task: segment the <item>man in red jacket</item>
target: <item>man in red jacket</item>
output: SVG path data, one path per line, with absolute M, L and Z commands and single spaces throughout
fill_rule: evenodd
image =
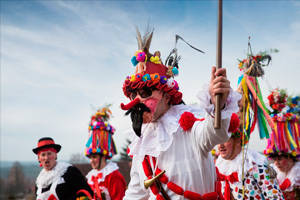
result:
M 126 187 L 126 183 L 124 178 L 118 169 L 119 169 L 116 163 L 106 161 L 116 154 L 116 150 L 114 142 L 112 136 L 115 130 L 111 125 L 106 122 L 109 119 L 111 112 L 106 106 L 102 110 L 98 110 L 95 115 L 92 116 L 89 128 L 90 132 L 89 134 L 89 138 L 86 145 L 86 150 L 85 154 L 89 157 L 91 165 L 93 169 L 87 174 L 88 183 L 94 191 L 95 197 L 93 198 L 97 199 L 110 200 L 108 199 L 117 200 L 121 200 L 125 194 Z

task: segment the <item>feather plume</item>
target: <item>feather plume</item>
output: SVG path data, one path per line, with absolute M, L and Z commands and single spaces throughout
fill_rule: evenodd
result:
M 136 27 L 137 40 L 138 44 L 138 48 L 140 51 L 143 47 L 143 41 L 141 35 L 141 34 L 138 29 L 138 27 Z
M 149 51 L 151 43 L 154 30 L 154 28 L 150 28 L 148 24 L 146 30 L 146 31 L 144 35 L 142 36 L 144 37 L 142 37 L 140 32 L 136 26 L 137 39 L 138 45 L 139 50 L 141 50 L 145 52 L 148 58 L 150 58 L 152 55 Z

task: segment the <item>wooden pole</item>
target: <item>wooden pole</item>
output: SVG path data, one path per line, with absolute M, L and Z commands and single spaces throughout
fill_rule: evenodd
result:
M 217 39 L 217 44 L 216 61 L 216 68 L 218 69 L 222 68 L 222 0 L 218 0 L 218 20 Z M 215 106 L 215 119 L 214 128 L 216 129 L 220 129 L 221 127 L 221 113 L 220 104 L 221 94 L 216 94 L 215 99 L 216 99 Z

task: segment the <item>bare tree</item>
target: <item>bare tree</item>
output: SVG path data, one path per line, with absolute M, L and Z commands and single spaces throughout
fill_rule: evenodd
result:
M 23 168 L 19 162 L 14 162 L 10 170 L 9 175 L 7 181 L 6 193 L 11 197 L 13 197 L 17 195 L 24 194 L 26 189 L 26 184 L 25 177 L 23 172 Z

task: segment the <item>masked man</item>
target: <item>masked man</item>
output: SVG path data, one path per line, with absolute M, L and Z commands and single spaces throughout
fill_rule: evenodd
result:
M 39 140 L 37 147 L 33 149 L 33 153 L 37 154 L 40 165 L 43 169 L 38 176 L 36 182 L 36 190 L 37 200 L 73 200 L 77 198 L 75 197 L 85 196 L 89 198 L 93 197 L 93 192 L 87 183 L 85 178 L 77 168 L 67 163 L 61 162 L 57 162 L 57 153 L 60 151 L 61 147 L 59 144 L 55 144 L 54 140 L 49 137 L 44 137 Z
M 125 179 L 119 171 L 118 165 L 116 163 L 106 161 L 116 154 L 116 148 L 112 136 L 116 130 L 107 122 L 110 117 L 111 112 L 107 106 L 96 112 L 96 114 L 92 116 L 89 128 L 90 132 L 88 140 L 86 147 L 85 154 L 89 157 L 91 165 L 93 169 L 86 176 L 89 184 L 93 190 L 95 195 L 94 198 L 98 200 L 98 199 L 107 200 L 111 199 L 114 200 L 122 200 L 125 193 L 126 185 Z
M 154 57 L 149 51 L 150 43 L 153 32 L 146 34 L 143 41 L 138 31 L 138 37 L 139 50 L 131 60 L 133 64 L 137 66 L 136 74 L 128 77 L 125 81 L 123 88 L 124 94 L 132 101 L 126 105 L 121 104 L 121 108 L 130 113 L 133 129 L 135 133 L 130 148 L 130 153 L 133 157 L 131 172 L 131 180 L 125 195 L 124 199 L 170 199 L 174 200 L 185 199 L 217 199 L 218 195 L 215 190 L 216 173 L 212 157 L 210 152 L 215 145 L 226 142 L 229 138 L 227 131 L 229 124 L 231 114 L 238 109 L 237 102 L 240 96 L 234 93 L 230 88 L 230 84 L 226 77 L 226 69 L 220 69 L 212 68 L 211 79 L 209 86 L 201 93 L 198 96 L 206 113 L 201 108 L 184 105 L 182 98 L 182 94 L 179 90 L 178 84 L 173 78 L 178 72 L 178 59 L 177 55 L 169 56 L 166 62 L 168 67 L 161 63 L 158 52 Z M 222 114 L 221 129 L 214 129 L 214 112 L 215 94 L 222 94 L 221 102 Z M 160 176 L 153 179 L 158 173 Z

